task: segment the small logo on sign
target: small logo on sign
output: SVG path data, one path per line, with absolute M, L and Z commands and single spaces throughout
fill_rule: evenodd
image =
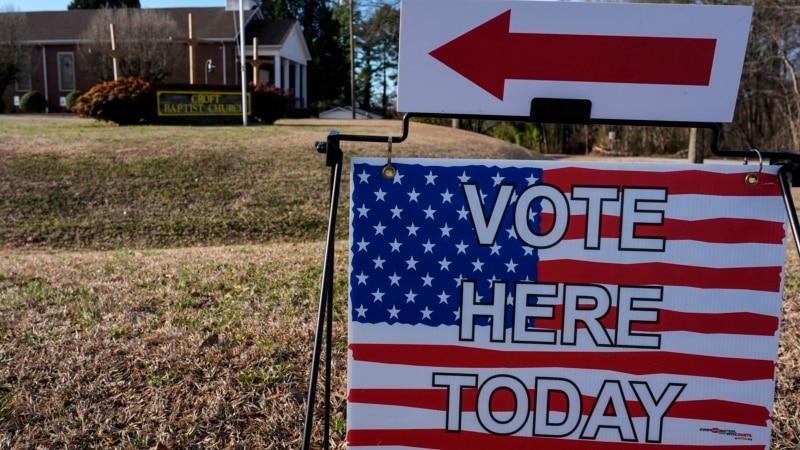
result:
M 736 440 L 741 440 L 752 441 L 753 437 L 751 433 L 740 433 L 735 430 L 729 429 L 723 429 L 716 427 L 711 428 L 700 428 L 699 431 L 704 432 L 708 432 L 722 436 L 728 436 L 732 437 Z

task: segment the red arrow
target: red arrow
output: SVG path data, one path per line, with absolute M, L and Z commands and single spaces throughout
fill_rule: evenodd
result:
M 689 38 L 519 33 L 510 33 L 511 9 L 432 51 L 430 55 L 502 101 L 506 79 L 584 82 L 709 86 L 717 39 L 705 38 Z

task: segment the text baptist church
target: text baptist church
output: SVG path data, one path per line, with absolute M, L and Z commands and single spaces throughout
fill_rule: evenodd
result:
M 70 10 L 66 11 L 27 12 L 6 13 L 23 15 L 25 27 L 21 35 L 22 53 L 18 61 L 21 69 L 17 81 L 6 88 L 3 99 L 9 110 L 19 110 L 13 107 L 26 92 L 33 90 L 43 93 L 48 103 L 48 111 L 65 111 L 66 96 L 74 90 L 84 92 L 103 80 L 80 57 L 78 49 L 84 31 L 97 10 Z M 168 8 L 155 10 L 170 16 L 177 24 L 179 36 L 175 37 L 174 45 L 180 46 L 181 56 L 175 59 L 170 74 L 163 82 L 177 84 L 240 86 L 238 12 L 227 11 L 224 7 L 205 7 L 201 8 Z M 253 82 L 255 66 L 259 82 L 271 83 L 280 88 L 293 89 L 296 107 L 307 108 L 309 51 L 298 22 L 292 19 L 266 20 L 258 9 L 245 12 L 245 57 L 248 63 L 245 71 L 248 83 Z M 191 21 L 193 43 L 193 63 L 190 68 L 190 47 L 187 43 Z M 253 39 L 256 38 L 258 63 L 253 62 Z

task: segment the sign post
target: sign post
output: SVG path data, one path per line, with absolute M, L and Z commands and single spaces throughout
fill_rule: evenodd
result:
M 245 50 L 244 13 L 245 7 L 249 10 L 257 6 L 256 0 L 238 0 L 239 24 L 240 69 L 241 75 L 241 93 L 242 115 L 243 126 L 248 126 L 247 113 L 247 92 Z M 226 11 L 237 11 L 237 0 L 226 0 Z
M 390 144 L 387 159 L 352 158 L 351 165 L 347 448 L 462 449 L 511 448 L 586 449 L 763 449 L 769 447 L 787 237 L 787 214 L 795 237 L 800 229 L 790 190 L 791 174 L 800 180 L 800 154 L 719 149 L 720 123 L 732 120 L 752 12 L 750 7 L 468 0 L 402 0 L 398 109 L 406 112 L 401 136 L 330 135 L 316 146 L 332 169 L 330 221 L 302 449 L 310 449 L 324 330 L 326 362 L 323 448 L 329 448 L 331 342 L 335 227 L 343 141 Z M 697 127 L 712 130 L 711 151 L 720 157 L 759 157 L 759 166 L 662 164 L 572 164 L 532 161 L 392 160 L 391 145 L 406 140 L 411 117 L 443 117 L 559 123 Z

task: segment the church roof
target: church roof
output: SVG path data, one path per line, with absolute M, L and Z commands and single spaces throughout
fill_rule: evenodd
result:
M 288 36 L 297 21 L 292 19 L 277 19 L 275 20 L 251 23 L 247 28 L 245 35 L 246 42 L 252 42 L 253 37 L 257 37 L 260 45 L 281 45 Z
M 77 43 L 92 17 L 99 10 L 69 10 L 65 11 L 17 12 L 7 14 L 21 14 L 25 23 L 22 41 L 29 44 L 42 43 Z M 192 14 L 193 32 L 194 38 L 202 40 L 231 41 L 238 37 L 238 12 L 227 12 L 224 7 L 210 7 L 196 8 L 169 8 L 153 9 L 166 13 L 175 20 L 183 37 L 188 37 L 188 15 Z M 259 36 L 259 42 L 265 45 L 278 45 L 285 39 L 296 21 L 291 19 L 265 20 L 258 10 L 246 12 L 246 37 Z

